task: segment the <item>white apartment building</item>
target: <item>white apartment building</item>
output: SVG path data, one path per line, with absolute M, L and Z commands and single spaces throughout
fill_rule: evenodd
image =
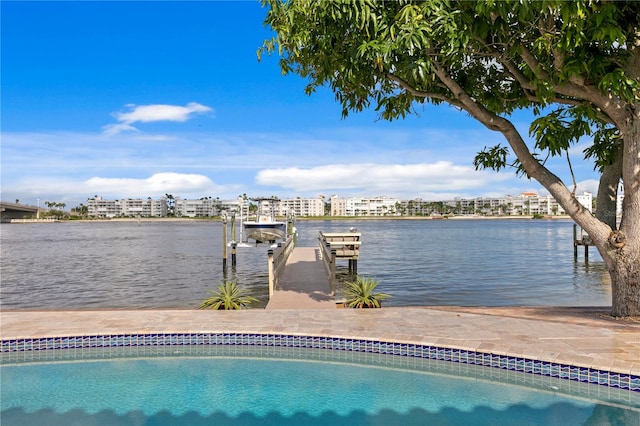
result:
M 560 207 L 555 199 L 551 195 L 544 196 L 540 196 L 536 193 L 532 192 L 526 192 L 512 198 L 513 207 L 515 211 L 515 214 L 530 215 L 552 215 L 563 214 L 564 210 Z
M 452 201 L 445 202 L 456 214 L 460 214 L 503 215 L 511 216 L 516 215 L 532 215 L 536 214 L 545 215 L 558 215 L 565 214 L 564 210 L 551 195 L 541 196 L 533 192 L 524 192 L 515 197 L 508 195 L 502 198 L 486 198 L 480 197 L 473 199 L 465 199 L 457 198 Z M 591 212 L 593 198 L 590 192 L 585 192 L 581 195 L 576 195 L 576 199 Z
M 330 197 L 330 216 L 346 216 L 346 206 L 347 198 L 342 198 L 335 195 Z
M 153 217 L 163 217 L 167 215 L 167 208 L 166 199 L 163 198 L 159 200 L 152 200 L 151 197 L 146 199 L 126 199 L 120 200 L 120 216 L 130 216 Z
M 341 198 L 337 196 L 331 196 L 331 215 L 338 216 L 397 216 L 397 206 L 400 200 L 398 199 L 381 196 L 370 198 L 361 197 Z
M 139 216 L 144 217 L 162 217 L 167 215 L 166 199 L 152 200 L 150 197 L 146 199 L 134 199 L 106 200 L 101 197 L 96 196 L 88 199 L 88 217 L 104 218 L 125 217 L 131 216 L 135 217 Z
M 100 197 L 96 196 L 88 199 L 87 208 L 87 213 L 89 217 L 106 218 L 116 217 L 120 215 L 120 207 L 116 200 L 105 200 Z
M 218 216 L 221 209 L 221 200 L 208 197 L 204 197 L 200 199 L 182 199 L 179 197 L 174 197 L 175 205 L 175 215 L 178 217 L 203 217 Z
M 228 214 L 240 212 L 240 206 L 243 200 L 240 196 L 239 198 L 230 200 L 220 200 L 218 206 L 219 211 L 218 212 L 219 214 L 226 213 Z
M 129 217 L 166 217 L 169 212 L 166 197 L 162 197 L 158 200 L 154 200 L 150 197 L 146 199 L 134 199 L 106 200 L 101 197 L 88 198 L 88 216 L 100 218 Z M 205 198 L 198 200 L 183 200 L 178 197 L 174 198 L 175 211 L 175 215 L 179 217 L 200 217 L 213 216 L 218 214 L 218 201 L 209 198 Z
M 514 197 L 510 195 L 497 198 L 479 197 L 470 199 L 458 198 L 447 201 L 402 200 L 380 196 L 371 198 L 361 197 L 351 197 L 345 198 L 335 195 L 331 196 L 329 214 L 333 216 L 357 216 L 446 215 L 450 214 L 459 215 L 515 216 L 520 215 L 557 215 L 566 213 L 551 195 L 541 196 L 534 192 L 525 192 Z M 164 217 L 170 214 L 166 196 L 158 200 L 146 199 L 107 200 L 97 196 L 88 200 L 88 216 L 100 218 L 125 217 Z M 243 199 L 225 200 L 209 197 L 194 200 L 173 198 L 174 212 L 177 217 L 204 217 L 219 216 L 222 212 L 231 213 L 238 212 Z M 292 215 L 296 217 L 321 216 L 325 215 L 326 208 L 325 197 L 321 195 L 314 198 L 296 198 L 280 200 L 274 204 L 276 215 L 281 216 Z M 593 197 L 591 193 L 585 192 L 579 195 L 575 198 L 591 212 Z M 618 190 L 617 213 L 621 214 L 624 192 L 621 184 Z
M 588 192 L 585 192 L 581 195 L 577 195 L 575 196 L 576 200 L 582 204 L 590 213 L 593 213 L 593 198 L 592 193 Z
M 299 197 L 291 199 L 285 199 L 281 200 L 275 204 L 276 210 L 276 215 L 281 216 L 285 216 L 292 215 L 296 217 L 321 216 L 325 216 L 325 196 L 320 195 L 315 198 L 301 198 Z
M 450 208 L 454 214 L 469 215 L 504 216 L 541 214 L 546 215 L 562 214 L 561 209 L 553 197 L 547 196 L 541 197 L 534 193 L 523 193 L 515 197 L 509 195 L 499 198 L 479 197 L 472 199 L 455 198 L 454 200 L 445 202 L 446 206 Z

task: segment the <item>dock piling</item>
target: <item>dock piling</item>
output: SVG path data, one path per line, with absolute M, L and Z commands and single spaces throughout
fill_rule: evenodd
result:
M 330 294 L 331 296 L 335 296 L 336 292 L 336 249 L 331 249 L 331 253 L 330 274 Z
M 233 270 L 236 266 L 236 249 L 237 245 L 236 238 L 236 230 L 235 213 L 232 213 L 231 218 L 231 260 L 232 268 Z
M 577 226 L 574 222 L 573 227 L 574 254 L 574 262 L 577 262 L 578 254 L 578 246 L 584 246 L 585 250 L 584 254 L 585 262 L 588 262 L 589 255 L 589 251 L 588 249 L 590 245 L 594 245 L 589 235 L 583 233 L 583 229 L 580 229 L 580 236 L 578 236 Z
M 222 237 L 222 246 L 223 244 L 222 250 L 223 250 L 222 254 L 223 262 L 222 261 L 223 271 L 226 276 L 227 266 L 227 219 L 226 215 L 223 214 L 222 219 L 223 228 Z
M 269 297 L 273 296 L 274 289 L 275 285 L 274 268 L 273 260 L 274 256 L 274 250 L 269 248 L 268 253 L 268 261 L 269 293 Z

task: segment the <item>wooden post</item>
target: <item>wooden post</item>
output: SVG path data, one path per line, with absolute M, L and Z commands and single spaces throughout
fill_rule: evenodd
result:
M 577 224 L 574 223 L 573 226 L 573 237 L 574 257 L 574 262 L 577 262 L 578 252 L 577 233 Z
M 231 218 L 231 241 L 234 242 L 236 241 L 236 228 L 235 217 L 235 213 L 232 213 Z
M 236 269 L 236 249 L 237 245 L 236 238 L 236 228 L 235 213 L 232 213 L 231 218 L 231 259 L 232 269 Z
M 357 275 L 357 259 L 351 259 L 350 262 L 350 271 L 353 275 Z
M 589 262 L 588 261 L 588 249 L 589 245 L 585 242 L 584 244 L 585 250 L 585 263 Z
M 274 252 L 273 249 L 269 249 L 268 252 L 268 265 L 269 295 L 270 298 L 273 295 L 275 284 L 274 268 L 273 263 L 273 256 Z
M 294 225 L 294 221 L 292 216 L 288 216 L 287 221 L 287 236 L 292 236 L 293 238 L 293 243 L 295 247 L 297 244 L 297 235 L 294 230 L 295 229 Z
M 227 226 L 226 215 L 222 215 L 223 231 L 222 241 L 223 247 L 223 272 L 226 273 L 227 267 Z
M 235 268 L 236 266 L 236 250 L 237 244 L 234 239 L 231 243 L 231 258 L 232 268 Z
M 330 294 L 331 296 L 335 296 L 336 290 L 336 250 L 332 248 L 331 253 L 330 274 Z

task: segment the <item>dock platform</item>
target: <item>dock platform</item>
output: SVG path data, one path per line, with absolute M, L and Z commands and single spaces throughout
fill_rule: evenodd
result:
M 269 310 L 284 309 L 336 309 L 336 302 L 330 291 L 330 286 L 322 259 L 320 257 L 319 248 L 313 247 L 295 247 L 288 259 L 278 283 L 265 309 Z

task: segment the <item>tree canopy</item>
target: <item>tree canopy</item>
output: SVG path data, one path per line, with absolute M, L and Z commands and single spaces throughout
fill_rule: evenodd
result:
M 374 107 L 382 118 L 389 120 L 400 119 L 414 112 L 416 106 L 423 103 L 448 104 L 465 112 L 491 130 L 502 133 L 506 143 L 480 148 L 474 162 L 477 168 L 503 169 L 510 166 L 541 183 L 572 218 L 588 232 L 605 260 L 613 281 L 613 314 L 618 315 L 640 315 L 640 270 L 632 264 L 640 260 L 640 2 L 578 0 L 508 1 L 461 1 L 439 0 L 415 1 L 262 0 L 268 9 L 265 23 L 275 31 L 275 37 L 265 41 L 258 54 L 278 52 L 283 73 L 295 73 L 309 80 L 305 91 L 311 95 L 319 86 L 330 86 L 341 106 L 343 115 Z M 567 185 L 544 165 L 548 156 L 568 156 L 569 147 L 586 138 L 591 141 L 583 156 L 592 160 L 601 173 L 596 218 L 575 199 L 575 185 Z M 509 119 L 510 113 L 523 108 L 532 109 L 538 117 L 529 126 L 535 143 L 528 144 Z M 619 227 L 615 216 L 615 201 L 619 181 L 624 187 L 623 217 Z

